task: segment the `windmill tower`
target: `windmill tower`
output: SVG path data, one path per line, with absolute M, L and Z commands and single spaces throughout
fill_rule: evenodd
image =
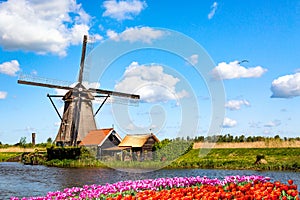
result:
M 89 131 L 96 129 L 95 116 L 104 104 L 109 96 L 115 96 L 123 98 L 128 98 L 137 100 L 140 98 L 139 95 L 130 94 L 112 91 L 93 88 L 86 88 L 83 84 L 83 74 L 87 40 L 86 34 L 83 39 L 82 53 L 81 58 L 79 75 L 77 83 L 74 88 L 72 87 L 60 84 L 55 84 L 49 83 L 50 81 L 46 80 L 42 81 L 39 78 L 39 81 L 33 80 L 31 79 L 35 79 L 28 76 L 20 76 L 18 82 L 19 84 L 23 84 L 37 86 L 52 88 L 64 89 L 69 91 L 63 96 L 59 95 L 47 95 L 61 120 L 60 128 L 57 135 L 55 139 L 56 144 L 70 146 L 75 146 L 86 136 Z M 51 97 L 61 97 L 64 102 L 64 107 L 63 116 L 60 115 Z M 95 98 L 100 97 L 105 98 L 94 115 L 92 102 Z M 92 95 L 96 93 L 101 95 Z

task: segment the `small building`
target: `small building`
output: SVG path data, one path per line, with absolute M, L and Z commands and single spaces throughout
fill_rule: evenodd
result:
M 94 130 L 90 131 L 84 139 L 80 142 L 79 146 L 84 146 L 89 149 L 92 154 L 98 159 L 101 159 L 104 155 L 105 157 L 105 152 L 102 150 L 104 149 L 116 147 L 120 144 L 122 140 L 121 138 L 116 131 L 112 128 L 106 128 L 108 129 L 104 129 Z
M 145 160 L 152 159 L 152 153 L 153 145 L 157 142 L 159 142 L 159 139 L 152 133 L 148 134 L 130 134 L 126 135 L 122 141 L 118 146 L 123 149 L 130 150 L 131 156 L 132 156 L 131 160 Z

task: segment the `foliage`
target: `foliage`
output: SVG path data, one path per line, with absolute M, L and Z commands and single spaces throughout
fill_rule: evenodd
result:
M 171 161 L 176 159 L 181 156 L 185 154 L 192 149 L 193 145 L 193 142 L 190 141 L 177 139 L 178 140 L 170 140 L 166 139 L 159 142 L 154 144 L 156 145 L 153 146 L 154 154 L 154 160 L 167 161 Z
M 49 137 L 46 142 L 49 144 L 52 144 L 53 142 L 51 137 Z
M 265 156 L 261 154 L 260 154 L 256 156 L 256 162 L 260 161 L 261 159 L 265 159 Z
M 81 148 L 79 147 L 65 147 L 67 148 L 61 147 L 50 147 L 52 148 L 47 148 L 47 160 L 51 160 L 56 159 L 60 160 L 67 159 L 79 159 L 79 158 L 81 154 Z
M 37 149 L 36 148 L 34 152 L 26 152 L 22 154 L 22 159 L 21 159 L 24 164 L 28 164 L 35 165 L 44 163 L 44 162 L 46 159 L 46 152 L 42 151 L 40 151 Z
M 26 137 L 21 137 L 19 141 L 20 142 L 14 145 L 17 146 L 24 147 L 25 149 L 26 143 Z

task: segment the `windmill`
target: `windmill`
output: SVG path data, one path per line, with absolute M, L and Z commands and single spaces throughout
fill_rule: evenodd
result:
M 33 78 L 28 78 L 29 76 L 24 75 L 19 77 L 18 83 L 22 84 L 68 90 L 68 92 L 64 95 L 51 95 L 47 94 L 47 96 L 50 100 L 53 106 L 61 121 L 60 125 L 59 130 L 55 139 L 56 144 L 64 146 L 76 146 L 87 134 L 91 130 L 95 130 L 96 128 L 95 117 L 108 98 L 112 96 L 137 100 L 141 97 L 138 95 L 118 92 L 93 88 L 86 88 L 83 84 L 83 75 L 87 41 L 87 37 L 86 34 L 83 38 L 82 52 L 78 80 L 74 88 L 68 85 L 60 84 L 54 84 L 47 79 L 41 81 L 41 79 L 37 80 Z M 64 102 L 64 107 L 63 116 L 61 116 L 52 99 L 52 97 L 61 97 Z M 100 97 L 104 98 L 102 103 L 94 114 L 93 109 L 92 102 L 96 97 Z M 94 94 L 100 94 L 98 95 L 92 95 Z

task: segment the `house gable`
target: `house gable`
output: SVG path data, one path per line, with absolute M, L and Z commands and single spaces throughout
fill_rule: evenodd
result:
M 116 145 L 117 145 L 121 142 L 121 138 L 112 127 L 107 129 L 102 129 L 90 131 L 86 137 L 81 141 L 79 145 L 82 146 L 103 146 L 104 143 L 108 140 Z
M 123 147 L 140 148 L 144 148 L 144 145 L 146 149 L 150 149 L 150 145 L 151 146 L 151 150 L 155 142 L 159 142 L 158 138 L 153 134 L 136 134 L 134 135 L 126 135 L 122 142 L 119 145 L 119 147 Z

